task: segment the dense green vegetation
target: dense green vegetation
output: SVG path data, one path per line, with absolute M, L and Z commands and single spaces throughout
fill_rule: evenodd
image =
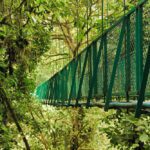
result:
M 92 108 L 88 109 L 82 108 L 59 108 L 43 105 L 33 96 L 36 86 L 59 70 L 69 61 L 77 55 L 82 49 L 102 32 L 101 23 L 102 25 L 101 8 L 101 0 L 41 0 L 0 0 L 0 149 L 8 150 L 14 149 L 18 150 L 25 149 L 42 150 L 40 149 L 53 150 L 69 150 L 86 149 L 90 150 L 137 149 L 150 149 L 150 116 L 144 115 L 139 119 L 135 119 L 133 113 L 121 110 L 105 112 L 99 108 Z M 122 0 L 115 1 L 112 0 L 104 2 L 104 30 L 109 27 L 121 16 L 138 1 L 127 1 L 125 11 L 123 6 L 124 4 Z

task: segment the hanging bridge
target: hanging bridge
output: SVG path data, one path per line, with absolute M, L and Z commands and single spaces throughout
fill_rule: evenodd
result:
M 138 5 L 134 7 L 127 13 L 121 18 L 117 21 L 108 29 L 101 35 L 90 44 L 75 58 L 70 62 L 60 71 L 55 74 L 48 80 L 39 85 L 36 89 L 36 95 L 41 102 L 46 102 L 51 105 L 58 106 L 81 106 L 92 107 L 96 106 L 100 107 L 104 107 L 106 112 L 109 108 L 131 108 L 135 109 L 135 116 L 138 117 L 141 115 L 143 109 L 150 109 L 150 78 L 149 74 L 150 66 L 150 10 L 149 5 L 147 0 L 142 0 Z

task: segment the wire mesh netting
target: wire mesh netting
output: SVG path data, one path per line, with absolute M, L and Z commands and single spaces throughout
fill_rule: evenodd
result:
M 105 32 L 98 38 L 94 41 L 74 59 L 66 66 L 59 72 L 55 74 L 52 78 L 46 81 L 37 87 L 36 91 L 36 95 L 42 100 L 49 100 L 53 104 L 59 103 L 66 104 L 70 104 L 77 102 L 73 100 L 80 100 L 79 103 L 90 99 L 91 103 L 94 99 L 104 101 L 109 92 L 111 93 L 111 100 L 118 100 L 118 99 L 122 101 L 137 100 L 138 94 L 139 96 L 140 85 L 142 81 L 142 74 L 144 67 L 148 49 L 150 38 L 150 15 L 149 2 L 144 2 L 139 6 L 133 9 L 127 14 L 118 21 L 109 29 Z M 145 94 L 146 99 L 149 99 L 150 95 L 150 77 L 149 75 Z M 137 47 L 142 46 L 139 48 Z

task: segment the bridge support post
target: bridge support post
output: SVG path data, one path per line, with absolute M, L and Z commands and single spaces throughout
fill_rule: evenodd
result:
M 94 71 L 94 67 L 96 63 L 97 51 L 97 43 L 98 42 L 94 41 L 92 49 L 93 55 L 93 63 L 92 61 L 93 65 L 93 68 L 92 77 L 95 72 Z M 97 74 L 96 72 L 95 78 L 95 82 L 94 91 L 94 95 L 97 95 Z
M 75 79 L 78 65 L 78 59 L 75 59 L 73 63 L 74 63 L 73 66 L 74 67 L 70 69 L 72 69 L 71 73 L 72 71 L 71 75 L 72 73 L 72 78 L 71 89 L 69 94 L 68 107 L 70 105 L 73 93 L 77 92 L 74 90 L 76 90 L 76 86 Z
M 115 58 L 113 66 L 113 68 L 111 76 L 109 85 L 107 94 L 106 99 L 104 110 L 107 111 L 109 108 L 109 104 L 111 100 L 112 96 L 112 91 L 115 79 L 115 77 L 116 73 L 119 60 L 119 57 L 121 52 L 123 40 L 125 29 L 126 20 L 124 20 L 123 23 L 119 38 L 119 40 L 118 44 Z
M 108 60 L 107 55 L 107 34 L 105 34 L 104 39 L 104 56 L 103 67 L 104 65 L 103 72 L 103 81 L 104 79 L 103 85 L 103 89 L 104 101 L 105 103 L 105 100 L 107 92 L 108 84 L 107 86 L 108 82 L 107 84 L 108 76 L 108 62 L 107 58 Z
M 54 93 L 53 97 L 54 95 L 53 105 L 55 105 L 56 97 L 56 93 L 57 95 L 56 90 L 57 90 L 56 85 L 56 77 L 54 80 Z
M 101 39 L 98 54 L 97 52 L 96 62 L 94 66 L 94 69 L 92 78 L 91 85 L 89 87 L 89 91 L 87 99 L 86 107 L 88 108 L 90 105 L 90 100 L 92 96 L 93 88 L 95 85 L 95 79 L 97 75 L 97 73 L 99 62 L 101 57 L 101 53 L 103 46 L 103 37 L 102 35 Z
M 143 39 L 142 21 L 142 17 L 143 11 L 141 4 L 137 9 L 136 7 L 136 21 L 135 28 L 136 26 L 135 41 L 136 57 L 136 86 L 137 94 L 139 94 L 140 87 L 141 85 L 143 70 L 143 47 L 142 43 Z
M 130 15 L 127 16 L 126 24 L 127 22 L 126 31 L 126 41 L 125 45 L 126 43 L 125 49 L 126 47 L 125 52 L 125 69 L 126 75 L 125 73 L 126 79 L 126 85 L 125 89 L 127 102 L 129 101 L 129 92 L 131 88 L 131 67 L 130 62 L 131 64 L 130 57 L 131 44 L 130 42 L 131 38 L 130 40 L 130 31 L 131 33 L 130 28 Z
M 142 81 L 139 95 L 138 100 L 138 102 L 136 108 L 135 117 L 139 118 L 141 115 L 141 111 L 143 102 L 145 97 L 145 93 L 146 85 L 148 80 L 148 76 L 150 71 L 150 43 L 148 49 L 147 57 L 144 69 L 143 77 Z
M 76 100 L 76 106 L 78 106 L 78 102 L 81 96 L 82 85 L 83 83 L 84 75 L 87 63 L 88 57 L 88 55 L 91 49 L 90 48 L 89 46 L 88 49 L 87 49 L 85 57 L 82 71 L 81 76 L 79 83 L 79 86 Z

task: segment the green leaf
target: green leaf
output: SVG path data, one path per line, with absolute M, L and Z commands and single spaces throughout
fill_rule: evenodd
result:
M 147 134 L 143 133 L 144 134 L 140 135 L 140 139 L 139 137 L 140 141 L 145 142 L 149 140 L 149 138 Z

